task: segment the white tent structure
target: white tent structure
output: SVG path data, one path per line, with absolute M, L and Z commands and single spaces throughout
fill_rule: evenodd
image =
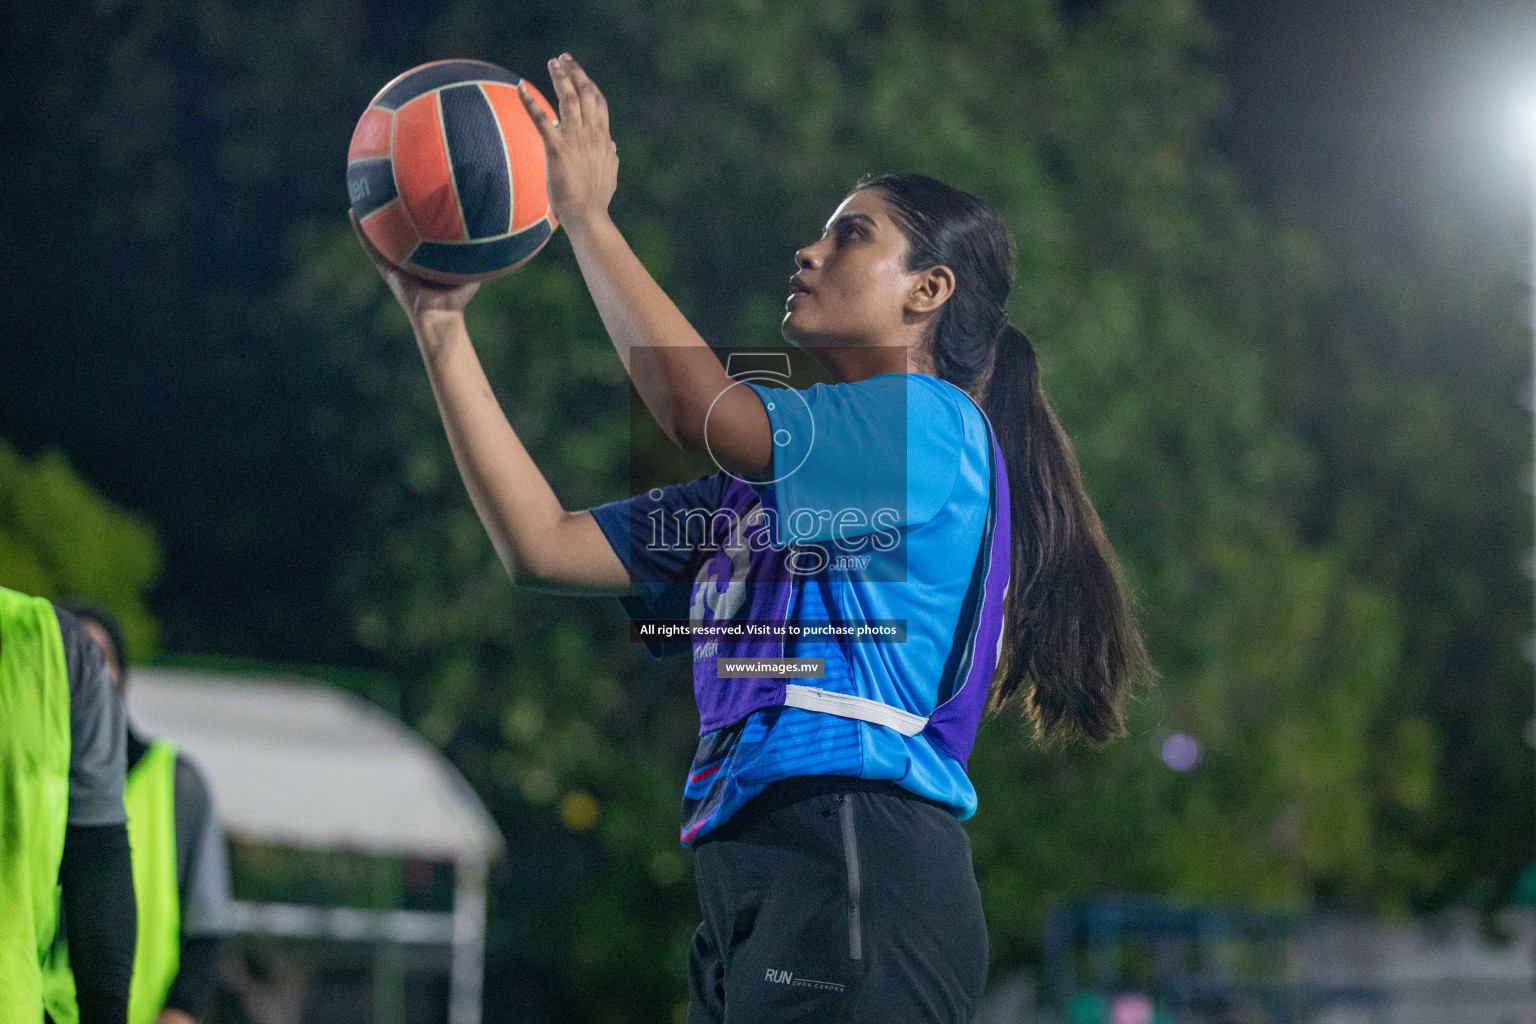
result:
M 206 771 L 227 834 L 244 840 L 294 849 L 348 851 L 377 856 L 408 856 L 454 864 L 454 909 L 441 913 L 246 903 L 234 904 L 236 929 L 251 934 L 451 945 L 449 1024 L 480 1024 L 488 866 L 504 853 L 504 838 L 467 782 L 437 750 L 377 706 L 325 685 L 291 676 L 261 677 L 144 667 L 136 668 L 128 692 L 130 716 L 146 734 L 171 739 Z

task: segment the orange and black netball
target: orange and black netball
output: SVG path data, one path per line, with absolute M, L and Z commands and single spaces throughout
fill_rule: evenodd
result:
M 454 59 L 423 64 L 393 79 L 374 97 L 356 125 L 348 152 L 347 183 L 351 206 L 370 241 L 393 263 L 410 273 L 441 283 L 454 284 L 489 279 L 514 271 L 542 248 L 558 225 L 547 199 L 544 143 L 516 91 L 520 76 L 488 62 Z M 530 82 L 527 88 L 553 121 L 557 113 Z

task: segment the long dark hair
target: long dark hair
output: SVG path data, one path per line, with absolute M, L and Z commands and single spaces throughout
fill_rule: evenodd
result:
M 1012 549 L 1001 659 L 989 693 L 989 708 L 996 712 L 1020 697 L 1039 740 L 1080 739 L 1100 743 L 1125 735 L 1123 699 L 1135 684 L 1156 677 L 1135 620 L 1135 604 L 1101 522 L 1083 486 L 1075 453 L 1041 388 L 1035 349 L 1025 334 L 1009 322 L 1005 304 L 1015 276 L 1016 251 L 1012 235 L 1002 218 L 975 196 L 922 174 L 882 174 L 861 176 L 853 190 L 879 189 L 908 243 L 907 272 L 944 264 L 954 273 L 956 288 L 942 309 L 930 350 L 936 374 L 977 398 L 992 424 L 1005 459 L 1011 494 Z

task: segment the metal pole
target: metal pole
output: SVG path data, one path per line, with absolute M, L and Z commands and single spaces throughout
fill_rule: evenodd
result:
M 406 986 L 403 950 L 399 944 L 388 939 L 381 939 L 375 943 L 373 969 L 373 1024 L 404 1024 L 406 1013 Z M 373 859 L 373 906 L 383 913 L 402 909 L 404 890 L 404 867 L 402 857 L 380 856 Z
M 1531 246 L 1529 271 L 1530 275 L 1531 354 L 1532 360 L 1529 402 L 1532 419 L 1532 436 L 1533 450 L 1530 485 L 1533 501 L 1533 531 L 1536 531 L 1536 153 L 1527 152 L 1526 157 L 1531 160 L 1530 201 L 1528 205 Z M 1527 646 L 1527 653 L 1531 660 L 1533 671 L 1533 715 L 1525 730 L 1527 739 L 1536 755 L 1536 631 L 1533 632 Z M 1536 624 L 1536 532 L 1533 532 L 1528 569 L 1532 578 L 1533 624 Z M 1528 866 L 1522 874 L 1521 882 L 1532 868 Z
M 450 973 L 449 1024 L 481 1024 L 486 904 L 487 863 L 480 859 L 461 860 L 455 864 L 455 889 L 453 911 L 453 946 Z

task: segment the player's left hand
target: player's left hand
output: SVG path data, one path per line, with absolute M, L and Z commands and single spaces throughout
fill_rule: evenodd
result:
M 550 74 L 559 100 L 559 121 L 552 121 L 525 84 L 518 85 L 518 94 L 544 141 L 547 162 L 546 185 L 553 215 L 563 224 L 572 224 L 592 215 L 605 216 L 617 184 L 618 159 L 616 143 L 610 136 L 607 100 L 578 63 L 567 53 L 549 61 Z

